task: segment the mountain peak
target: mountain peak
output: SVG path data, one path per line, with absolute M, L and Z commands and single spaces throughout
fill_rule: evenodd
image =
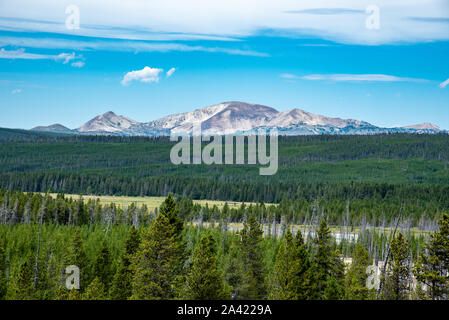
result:
M 432 123 L 426 122 L 423 123 L 407 126 L 402 127 L 408 129 L 423 130 L 430 130 L 437 131 L 441 131 L 443 130 L 439 127 Z
M 423 123 L 405 127 L 387 128 L 378 127 L 364 121 L 331 117 L 313 113 L 297 108 L 280 112 L 269 106 L 239 101 L 228 101 L 217 104 L 195 109 L 189 112 L 168 115 L 162 118 L 146 123 L 141 123 L 124 116 L 118 115 L 112 111 L 108 111 L 93 118 L 77 129 L 71 130 L 59 124 L 55 124 L 47 127 L 38 127 L 31 129 L 37 131 L 45 131 L 77 134 L 99 134 L 158 136 L 164 136 L 172 134 L 178 134 L 183 135 L 191 133 L 193 128 L 200 125 L 205 135 L 247 134 L 259 129 L 277 129 L 285 135 L 324 134 L 365 134 L 398 132 L 427 133 L 448 132 L 431 123 Z
M 202 129 L 205 134 L 231 134 L 240 131 L 247 131 L 257 127 L 264 126 L 269 122 L 271 118 L 279 113 L 276 109 L 267 106 L 236 101 L 223 103 L 226 107 L 202 123 Z
M 72 130 L 58 123 L 47 126 L 38 126 L 31 129 L 31 131 L 52 132 L 57 133 L 72 133 Z
M 104 117 L 109 117 L 107 118 L 112 117 L 118 116 L 113 112 L 113 111 L 109 111 L 107 112 L 102 115 Z
M 109 111 L 101 115 L 95 117 L 77 129 L 77 131 L 85 133 L 88 132 L 100 132 L 115 133 L 119 133 L 129 128 L 134 125 L 138 125 L 138 122 L 129 118 L 122 116 L 117 116 L 113 111 Z

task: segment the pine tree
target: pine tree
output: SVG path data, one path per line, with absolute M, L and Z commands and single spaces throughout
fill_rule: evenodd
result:
M 311 265 L 308 251 L 305 245 L 300 231 L 298 230 L 296 237 L 293 238 L 291 231 L 287 229 L 282 243 L 277 255 L 276 261 L 273 273 L 270 279 L 270 299 L 281 300 L 303 300 L 313 298 L 310 296 L 311 292 L 311 271 L 310 267 Z
M 179 263 L 179 245 L 175 238 L 174 226 L 170 224 L 169 220 L 163 214 L 159 213 L 156 219 L 151 226 L 149 231 L 143 233 L 143 240 L 133 259 L 131 267 L 134 275 L 133 279 L 132 288 L 133 294 L 131 299 L 167 299 L 174 298 L 175 294 L 174 282 L 176 274 L 176 268 Z
M 187 276 L 185 295 L 183 298 L 197 300 L 217 300 L 230 298 L 229 292 L 225 289 L 222 272 L 217 269 L 217 257 L 216 243 L 212 235 L 208 231 L 202 235 L 202 236 L 198 245 L 193 254 L 193 264 Z
M 20 266 L 15 284 L 13 285 L 12 292 L 12 298 L 16 300 L 30 300 L 34 299 L 33 278 L 31 264 L 27 261 Z
M 391 263 L 386 268 L 385 274 L 382 275 L 384 283 L 382 290 L 381 297 L 382 299 L 391 300 L 404 300 L 409 298 L 410 275 L 410 263 L 409 259 L 410 255 L 410 250 L 408 242 L 400 232 L 391 242 Z
M 266 272 L 263 260 L 263 251 L 261 247 L 262 237 L 263 232 L 259 224 L 252 214 L 244 224 L 244 228 L 240 231 L 241 241 L 241 258 L 243 263 L 244 273 L 244 280 L 247 291 L 242 293 L 240 298 L 249 299 L 263 299 L 266 295 L 266 289 L 265 276 Z
M 42 274 L 39 277 L 38 288 L 42 291 L 43 299 L 53 300 L 56 296 L 57 291 L 61 284 L 61 261 L 57 261 L 59 260 L 54 251 L 53 246 L 56 246 L 56 241 L 52 241 L 49 245 L 50 249 L 46 251 L 45 258 L 45 268 L 40 269 Z
M 86 288 L 89 283 L 90 275 L 89 265 L 89 261 L 84 247 L 84 243 L 81 237 L 80 229 L 78 228 L 75 233 L 72 239 L 71 238 L 71 243 L 68 249 L 66 260 L 66 265 L 74 265 L 78 267 L 80 271 L 80 290 L 82 291 Z
M 174 198 L 173 198 L 171 194 L 169 194 L 162 204 L 161 203 L 160 212 L 164 217 L 168 219 L 170 224 L 174 227 L 175 238 L 178 240 L 181 236 L 183 229 L 183 222 L 180 218 L 178 214 L 179 211 L 176 206 L 176 202 Z
M 133 255 L 135 254 L 138 249 L 140 242 L 140 235 L 138 231 L 132 226 L 125 244 L 125 251 L 122 255 L 121 260 L 121 264 L 116 274 L 115 274 L 111 290 L 111 299 L 118 300 L 125 300 L 132 296 L 132 281 L 133 275 L 132 271 L 130 267 Z
M 109 286 L 111 282 L 112 275 L 111 264 L 111 258 L 109 249 L 107 244 L 105 240 L 104 240 L 98 254 L 95 262 L 93 272 L 94 270 L 94 276 L 101 282 L 103 289 L 106 295 L 108 292 Z
M 424 253 L 422 251 L 414 271 L 417 281 L 426 285 L 429 298 L 434 300 L 441 299 L 447 299 L 449 294 L 449 215 L 445 213 L 439 221 L 439 230 L 430 235 L 430 240 L 424 246 Z
M 56 289 L 55 300 L 68 300 L 69 290 L 66 290 L 68 289 L 62 286 L 59 286 L 57 290 Z
M 6 266 L 7 268 L 6 261 L 6 257 L 5 246 L 4 246 L 2 237 L 0 237 L 0 300 L 2 300 L 5 298 L 7 291 L 7 287 L 8 285 L 6 277 Z
M 187 271 L 185 268 L 185 263 L 189 254 L 186 250 L 187 245 L 183 236 L 184 225 L 183 220 L 180 219 L 179 212 L 176 201 L 170 193 L 160 207 L 160 212 L 158 212 L 168 219 L 169 223 L 173 228 L 173 235 L 176 242 L 176 246 L 178 251 L 176 255 L 177 257 L 177 261 L 174 266 L 174 287 L 181 289 L 185 281 L 185 275 Z M 175 295 L 179 295 L 179 291 L 178 293 L 172 293 Z
M 67 300 L 81 300 L 81 295 L 78 289 L 72 288 L 71 290 L 67 290 L 68 292 Z M 91 300 L 93 300 L 92 298 Z
M 101 279 L 99 277 L 95 277 L 94 279 L 89 285 L 82 296 L 83 301 L 84 300 L 102 300 L 106 299 L 105 287 L 104 286 Z
M 367 268 L 370 264 L 370 260 L 368 252 L 365 248 L 361 243 L 357 243 L 354 251 L 352 263 L 346 275 L 345 282 L 345 287 L 346 291 L 345 295 L 345 299 L 352 300 L 365 300 L 370 298 L 374 298 L 375 294 L 373 290 L 368 289 L 366 283 L 368 276 L 367 271 L 366 273 Z
M 330 230 L 326 222 L 322 220 L 319 227 L 315 241 L 317 246 L 315 255 L 313 261 L 313 282 L 315 282 L 314 290 L 313 294 L 317 299 L 334 300 L 342 298 L 344 295 L 343 283 L 344 279 L 344 265 L 337 251 L 333 250 L 331 242 L 332 238 Z
M 228 285 L 232 291 L 232 298 L 240 299 L 244 297 L 248 289 L 244 280 L 244 270 L 242 261 L 240 257 L 240 253 L 238 247 L 233 243 L 232 243 L 227 257 L 225 263 L 224 270 L 224 274 L 225 280 Z

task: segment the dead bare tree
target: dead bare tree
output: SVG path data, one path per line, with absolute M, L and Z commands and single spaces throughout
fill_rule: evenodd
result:
M 385 275 L 387 265 L 390 253 L 391 244 L 391 240 L 388 244 L 387 254 L 386 255 L 382 270 L 382 275 Z M 398 217 L 396 223 L 395 228 L 392 235 L 391 239 L 394 239 L 396 233 L 401 217 L 402 213 L 402 209 L 403 205 L 401 205 Z M 384 281 L 383 276 L 380 280 L 379 287 L 376 293 L 376 298 L 377 300 L 382 290 L 383 283 Z
M 37 289 L 38 273 L 39 258 L 40 246 L 40 236 L 43 222 L 43 218 L 45 213 L 46 208 L 45 203 L 45 198 L 43 198 L 42 202 L 42 206 L 40 219 L 38 232 L 37 247 L 35 263 L 34 272 L 34 277 L 33 286 L 35 290 Z

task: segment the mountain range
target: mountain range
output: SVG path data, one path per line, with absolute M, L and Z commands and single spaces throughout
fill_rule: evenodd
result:
M 34 131 L 71 134 L 94 135 L 156 136 L 166 136 L 172 134 L 182 135 L 191 133 L 194 126 L 201 125 L 202 134 L 245 134 L 254 133 L 259 129 L 277 129 L 280 135 L 344 134 L 367 134 L 403 132 L 408 133 L 431 133 L 448 132 L 431 123 L 424 123 L 402 127 L 384 128 L 376 126 L 364 121 L 349 119 L 334 118 L 312 113 L 299 109 L 293 109 L 281 112 L 269 106 L 234 101 L 225 102 L 188 112 L 170 115 L 150 122 L 139 122 L 124 116 L 120 116 L 111 111 L 97 116 L 75 129 L 70 129 L 60 124 L 55 124 L 48 126 L 39 126 L 30 130 Z

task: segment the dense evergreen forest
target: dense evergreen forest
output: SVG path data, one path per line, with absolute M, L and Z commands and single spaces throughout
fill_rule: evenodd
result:
M 422 218 L 435 221 L 449 209 L 449 140 L 447 135 L 423 135 L 401 134 L 362 136 L 311 136 L 279 137 L 279 170 L 274 176 L 260 176 L 256 165 L 173 165 L 168 157 L 173 143 L 166 137 L 64 136 L 11 132 L 0 134 L 0 188 L 38 192 L 58 192 L 91 195 L 166 196 L 170 193 L 194 199 L 275 203 L 285 203 L 286 212 L 303 217 L 314 210 L 320 210 L 334 224 L 341 223 L 349 200 L 353 220 L 366 218 L 378 224 L 385 219 L 390 222 L 403 206 L 405 215 L 411 219 L 415 227 Z
M 447 135 L 417 135 L 403 134 L 360 136 L 313 136 L 279 137 L 279 170 L 275 176 L 259 176 L 258 165 L 172 165 L 169 156 L 173 144 L 167 137 L 67 136 L 41 134 L 0 128 L 0 299 L 373 299 L 448 299 L 449 241 L 449 140 Z M 82 195 L 167 196 L 161 207 L 154 210 L 134 204 L 124 207 L 113 204 L 101 204 L 99 200 L 84 200 Z M 193 204 L 192 199 L 255 202 L 235 208 Z M 80 269 L 80 290 L 66 290 L 67 267 L 73 265 Z M 369 267 L 386 261 L 388 265 L 376 269 L 380 277 L 372 277 Z M 366 282 L 379 279 L 374 289 L 369 289 Z M 69 193 L 80 195 L 75 198 L 64 196 Z M 54 198 L 48 192 L 59 193 Z
M 55 199 L 48 195 L 1 191 L 2 207 L 0 223 L 0 298 L 5 299 L 179 299 L 394 299 L 447 299 L 449 287 L 449 245 L 449 215 L 444 214 L 438 222 L 438 228 L 428 236 L 420 251 L 413 253 L 412 247 L 416 245 L 410 236 L 399 231 L 388 238 L 388 267 L 381 270 L 378 287 L 369 288 L 366 281 L 373 276 L 369 268 L 377 257 L 363 237 L 345 244 L 351 249 L 346 251 L 344 243 L 336 241 L 325 219 L 316 222 L 314 236 L 308 240 L 302 232 L 292 232 L 289 225 L 285 223 L 279 236 L 264 233 L 260 224 L 261 216 L 244 209 L 245 213 L 243 228 L 237 232 L 226 232 L 224 215 L 230 213 L 226 206 L 220 211 L 221 221 L 206 228 L 202 223 L 188 224 L 191 203 L 185 199 L 175 200 L 170 194 L 159 208 L 151 213 L 145 208 L 130 207 L 123 209 L 112 205 L 102 206 L 96 201 L 67 198 L 60 194 Z M 79 289 L 67 289 L 66 285 L 75 285 L 69 278 L 74 265 L 79 269 Z M 353 257 L 350 264 L 344 264 L 344 256 Z M 4 203 L 13 201 L 14 205 L 10 207 Z

